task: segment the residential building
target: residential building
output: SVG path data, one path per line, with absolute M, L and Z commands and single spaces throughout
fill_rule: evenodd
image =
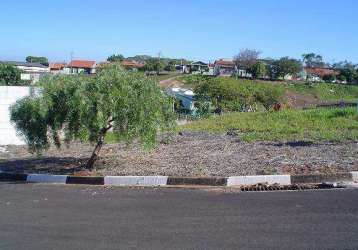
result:
M 95 74 L 96 72 L 96 66 L 97 66 L 95 61 L 81 60 L 72 60 L 71 62 L 64 67 L 63 72 L 66 74 L 77 74 L 81 73 L 88 74 Z
M 124 68 L 135 71 L 137 71 L 142 68 L 144 67 L 145 63 L 134 60 L 128 59 L 126 59 L 122 61 L 121 64 Z
M 214 74 L 218 76 L 229 77 L 237 74 L 238 72 L 237 68 L 233 60 L 231 59 L 219 59 L 214 62 Z
M 10 64 L 21 70 L 21 80 L 29 81 L 33 83 L 37 82 L 42 76 L 47 74 L 50 73 L 50 68 L 47 66 L 43 65 L 39 63 L 18 62 L 16 61 L 1 61 L 1 63 L 2 63 Z
M 185 65 L 184 64 L 182 69 L 184 74 L 203 74 L 205 72 L 209 71 L 209 69 L 208 64 L 205 63 L 201 61 L 196 61 L 198 62 L 193 62 L 189 64 Z
M 66 67 L 66 63 L 51 63 L 49 64 L 50 72 L 53 74 L 58 74 L 63 73 L 64 68 Z
M 331 68 L 319 67 L 304 67 L 303 70 L 303 72 L 301 72 L 300 77 L 302 80 L 306 80 L 315 82 L 322 81 L 324 76 L 331 75 L 335 75 L 336 77 L 339 73 L 340 72 L 336 70 Z
M 166 89 L 166 93 L 174 98 L 179 101 L 180 107 L 179 106 L 180 109 L 190 113 L 194 112 L 196 108 L 195 109 L 194 102 L 194 94 L 192 90 L 175 87 L 171 88 Z

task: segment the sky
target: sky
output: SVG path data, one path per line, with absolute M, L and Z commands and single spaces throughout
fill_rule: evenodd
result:
M 285 56 L 300 59 L 303 53 L 314 52 L 322 55 L 326 61 L 332 63 L 347 60 L 358 63 L 358 0 L 179 0 L 135 0 L 131 1 L 113 0 L 58 0 L 54 1 L 42 0 L 1 0 L 0 31 L 0 60 L 24 60 L 27 55 L 46 56 L 51 61 L 69 61 L 73 51 L 73 58 L 103 61 L 111 54 L 118 53 L 128 56 L 142 54 L 157 55 L 159 51 L 162 56 L 195 60 L 212 61 L 218 58 L 231 58 L 244 48 L 256 49 L 262 52 L 261 57 L 279 58 Z

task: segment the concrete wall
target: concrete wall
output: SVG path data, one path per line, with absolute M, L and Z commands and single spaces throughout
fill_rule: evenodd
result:
M 20 137 L 16 135 L 16 131 L 14 127 L 10 122 L 10 112 L 9 107 L 21 98 L 30 95 L 31 87 L 6 86 L 0 86 L 0 145 L 23 145 L 25 144 L 24 140 Z

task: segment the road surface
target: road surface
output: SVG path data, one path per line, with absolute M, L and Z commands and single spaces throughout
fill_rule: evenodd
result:
M 0 249 L 180 249 L 351 249 L 358 249 L 358 189 L 342 190 L 292 192 L 268 192 L 244 193 L 223 191 L 219 189 L 211 190 L 198 190 L 167 188 L 113 188 L 78 186 L 43 185 L 0 183 Z

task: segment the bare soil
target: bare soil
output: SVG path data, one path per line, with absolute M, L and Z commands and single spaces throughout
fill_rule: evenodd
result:
M 150 151 L 144 151 L 136 143 L 129 147 L 123 144 L 106 144 L 101 152 L 101 158 L 97 161 L 93 175 L 158 175 L 181 176 L 223 176 L 269 174 L 294 174 L 327 173 L 341 172 L 358 170 L 358 142 L 333 143 L 329 142 L 313 143 L 304 141 L 288 142 L 271 142 L 263 141 L 248 143 L 240 141 L 238 137 L 227 135 L 219 135 L 215 134 L 183 132 L 179 135 L 172 136 L 169 140 L 162 137 L 159 141 L 157 147 Z M 0 151 L 0 170 L 27 173 L 38 173 L 71 174 L 83 170 L 82 166 L 92 152 L 93 146 L 86 144 L 76 143 L 68 147 L 64 147 L 58 151 L 54 146 L 40 156 L 28 154 L 26 146 L 10 146 L 2 147 Z

